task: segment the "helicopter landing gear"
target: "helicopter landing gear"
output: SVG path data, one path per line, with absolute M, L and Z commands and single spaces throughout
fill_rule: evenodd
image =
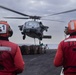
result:
M 26 34 L 23 34 L 23 41 L 26 37 Z
M 26 35 L 23 35 L 23 41 L 26 37 Z
M 24 35 L 24 32 L 22 32 L 20 33 Z
M 25 36 L 23 36 L 23 41 L 25 38 Z
M 42 37 L 38 38 L 41 40 L 42 40 Z
M 26 34 L 23 32 L 20 33 L 23 35 L 23 41 L 26 37 Z
M 48 31 L 47 29 L 46 32 Z

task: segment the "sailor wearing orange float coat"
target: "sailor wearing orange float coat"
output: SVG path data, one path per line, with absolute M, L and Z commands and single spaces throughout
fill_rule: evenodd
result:
M 63 71 L 64 75 L 76 75 L 76 20 L 71 20 L 68 24 L 68 26 L 65 31 L 66 34 L 70 36 L 59 43 L 58 47 L 54 60 L 54 65 L 57 67 L 62 66 L 64 68 Z
M 10 42 L 8 38 L 12 36 L 13 32 L 9 25 L 6 21 L 0 21 L 0 75 L 16 75 L 23 72 L 24 68 L 24 64 L 25 64 L 23 60 L 19 46 L 17 44 Z

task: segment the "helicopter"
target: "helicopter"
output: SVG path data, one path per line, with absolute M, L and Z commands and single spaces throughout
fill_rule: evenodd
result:
M 23 41 L 26 37 L 27 34 L 29 37 L 35 38 L 39 38 L 37 39 L 42 40 L 42 38 L 51 38 L 51 36 L 44 36 L 43 33 L 44 29 L 46 32 L 48 28 L 48 26 L 43 26 L 42 22 L 32 21 L 27 21 L 29 22 L 25 22 L 25 24 L 20 26 L 18 26 L 20 30 L 21 31 L 23 32 L 21 32 L 23 36 Z
M 41 23 L 43 22 L 39 22 L 36 20 L 39 20 L 43 17 L 39 16 L 33 16 L 22 13 L 14 10 L 0 5 L 0 8 L 13 12 L 20 15 L 24 16 L 26 17 L 5 17 L 3 18 L 12 19 L 33 19 L 33 21 L 30 21 L 26 22 L 22 25 L 18 26 L 20 31 L 21 31 L 21 33 L 23 36 L 23 41 L 26 37 L 26 35 L 33 38 L 39 38 L 37 39 L 42 40 L 44 38 L 51 38 L 51 36 L 49 35 L 43 35 L 43 32 L 46 31 L 46 33 L 49 27 L 47 26 L 45 26 Z M 67 13 L 76 11 L 76 9 L 72 9 L 74 10 L 63 11 L 63 12 L 56 13 L 49 15 L 46 16 L 50 16 L 57 15 Z M 54 20 L 50 20 L 50 21 L 54 21 L 63 22 L 63 21 Z M 44 19 L 42 20 L 46 20 L 48 19 Z

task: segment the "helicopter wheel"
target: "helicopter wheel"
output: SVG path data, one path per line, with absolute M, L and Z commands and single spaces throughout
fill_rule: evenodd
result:
M 24 32 L 21 32 L 21 34 L 24 34 Z
M 40 37 L 40 40 L 42 40 L 42 37 Z
M 47 30 L 46 31 L 47 33 Z
M 23 35 L 23 41 L 26 37 L 26 35 Z

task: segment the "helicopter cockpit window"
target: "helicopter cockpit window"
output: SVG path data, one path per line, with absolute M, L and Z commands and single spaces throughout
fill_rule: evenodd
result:
M 26 28 L 38 28 L 39 27 L 39 23 L 34 21 L 30 22 L 32 21 L 26 23 Z

